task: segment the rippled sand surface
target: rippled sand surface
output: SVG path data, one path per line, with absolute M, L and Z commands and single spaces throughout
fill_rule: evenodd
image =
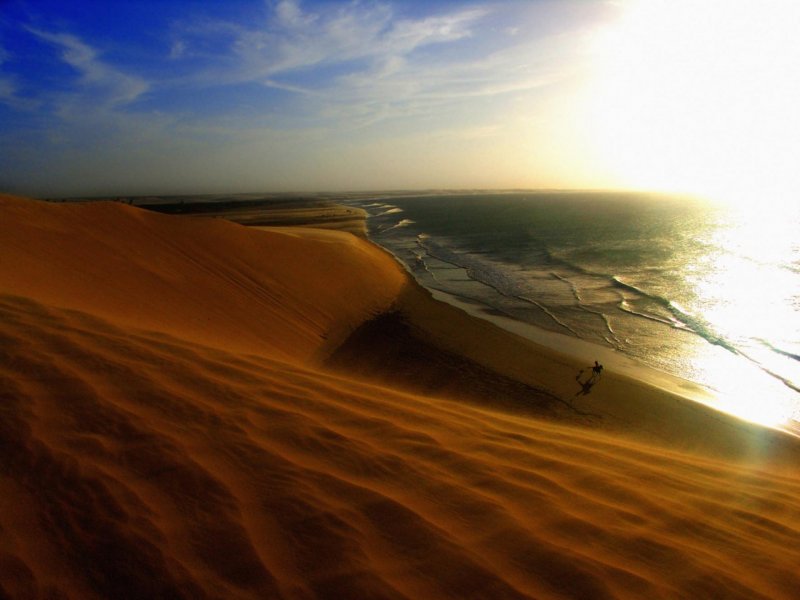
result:
M 5 197 L 0 230 L 0 597 L 18 598 L 794 598 L 800 588 L 800 475 L 790 462 L 796 448 L 790 444 L 773 461 L 766 450 L 751 462 L 723 452 L 682 451 L 567 420 L 545 421 L 377 383 L 318 365 L 352 330 L 392 304 L 406 281 L 392 260 L 366 242 L 338 232 L 251 231 L 229 223 L 155 215 L 116 205 L 56 206 Z M 782 444 L 764 433 L 765 444 Z

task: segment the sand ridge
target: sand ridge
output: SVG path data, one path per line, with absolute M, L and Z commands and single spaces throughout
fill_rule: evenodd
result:
M 366 244 L 329 232 L 253 232 L 214 221 L 208 226 L 111 205 L 60 207 L 3 200 L 0 336 L 0 596 L 98 598 L 793 598 L 800 587 L 797 565 L 800 536 L 800 474 L 768 460 L 740 461 L 719 453 L 688 452 L 597 429 L 536 419 L 406 391 L 318 366 L 329 342 L 330 323 L 341 318 L 351 329 L 398 297 L 404 281 L 392 261 Z M 174 296 L 175 278 L 206 279 L 193 296 L 229 288 L 227 270 L 266 269 L 280 288 L 259 274 L 264 293 L 250 302 L 251 289 L 240 292 L 241 322 L 278 315 L 293 329 L 306 322 L 296 315 L 311 305 L 316 311 L 301 336 L 255 325 L 250 338 L 232 317 L 199 332 L 178 314 L 184 305 L 165 303 L 169 324 L 132 312 L 138 302 L 187 301 L 190 295 Z M 123 260 L 103 255 L 93 260 L 72 237 L 85 213 L 92 213 L 95 248 L 127 248 L 121 238 L 138 241 L 138 274 L 119 273 Z M 106 277 L 136 283 L 143 272 L 147 286 L 124 287 L 131 299 L 62 281 L 83 270 L 99 277 L 103 264 Z M 30 281 L 4 262 L 13 250 L 29 266 Z M 194 319 L 219 306 L 209 299 L 188 309 Z M 184 253 L 210 260 L 213 267 L 196 273 Z M 314 302 L 283 305 L 304 292 L 317 294 Z M 231 264 L 214 255 L 245 248 Z M 297 263 L 298 245 L 318 254 Z M 330 292 L 335 274 L 350 278 Z M 348 296 L 345 305 L 325 294 Z M 16 221 L 28 236 L 13 234 Z
M 0 270 L 5 289 L 67 308 L 82 310 L 138 327 L 179 334 L 208 344 L 244 351 L 271 353 L 304 360 L 324 347 L 335 346 L 368 315 L 384 309 L 393 299 L 405 280 L 392 261 L 367 242 L 341 232 L 321 232 L 299 237 L 286 228 L 257 233 L 224 220 L 166 216 L 111 202 L 84 204 L 51 204 L 4 197 L 0 203 L 0 233 L 4 254 Z M 339 268 L 343 261 L 352 268 Z M 304 277 L 310 269 L 316 276 Z

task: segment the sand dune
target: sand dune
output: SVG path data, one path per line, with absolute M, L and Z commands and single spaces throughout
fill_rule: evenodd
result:
M 166 216 L 110 202 L 87 204 L 48 204 L 5 198 L 0 205 L 3 216 L 0 226 L 4 257 L 0 267 L 4 290 L 59 306 L 82 310 L 120 323 L 169 333 L 227 349 L 272 354 L 302 360 L 326 347 L 335 347 L 357 324 L 390 304 L 405 280 L 391 259 L 364 241 L 338 232 L 315 231 L 301 236 L 293 229 L 276 229 L 259 234 L 224 220 Z
M 406 281 L 391 259 L 365 242 L 337 232 L 250 231 L 227 223 L 155 215 L 116 205 L 56 206 L 15 199 L 1 200 L 0 237 L 0 598 L 794 598 L 800 588 L 800 475 L 791 463 L 795 446 L 764 431 L 764 443 L 785 448 L 782 454 L 761 453 L 756 461 L 719 452 L 680 451 L 600 428 L 531 418 L 482 404 L 459 402 L 457 390 L 447 399 L 375 384 L 323 361 L 348 333 L 403 296 Z

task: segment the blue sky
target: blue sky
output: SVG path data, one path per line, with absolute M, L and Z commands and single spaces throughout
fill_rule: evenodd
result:
M 614 5 L 602 2 L 424 2 L 246 1 L 22 2 L 3 2 L 0 26 L 0 186 L 27 194 L 145 193 L 536 185 L 537 177 L 521 177 L 498 162 L 521 141 L 506 137 L 521 104 L 545 102 L 554 88 L 567 87 L 580 75 L 581 34 L 614 14 Z M 555 184 L 557 177 L 540 174 L 540 184 Z
M 764 78 L 764 61 L 747 66 L 743 74 L 758 84 L 750 90 L 725 74 L 724 50 L 752 55 L 786 18 L 781 0 L 766 0 L 756 17 L 769 16 L 759 30 L 753 14 L 730 10 L 738 4 L 618 0 L 441 1 L 231 0 L 38 1 L 5 0 L 0 6 L 0 189 L 34 195 L 76 195 L 438 188 L 583 187 L 665 184 L 664 166 L 689 183 L 699 183 L 695 157 L 682 158 L 673 148 L 698 144 L 674 132 L 693 131 L 711 139 L 721 133 L 703 124 L 719 112 L 702 98 L 722 99 L 734 93 L 753 99 L 764 85 L 780 85 L 792 99 L 783 66 L 792 64 L 778 30 L 775 80 Z M 760 132 L 779 125 L 759 123 L 743 133 L 758 141 Z M 759 112 L 794 109 L 761 99 Z M 669 90 L 699 89 L 689 103 Z M 701 158 L 712 163 L 716 151 L 709 144 Z M 696 6 L 711 6 L 706 16 Z M 654 135 L 665 141 L 653 148 Z M 672 51 L 684 46 L 691 54 Z

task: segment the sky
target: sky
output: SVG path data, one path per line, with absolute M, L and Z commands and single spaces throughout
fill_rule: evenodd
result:
M 343 191 L 400 189 L 627 188 L 693 192 L 739 199 L 769 190 L 770 196 L 789 197 L 800 189 L 796 156 L 800 156 L 798 3 L 788 0 L 545 0 L 509 1 L 227 0 L 37 1 L 0 0 L 0 190 L 39 197 L 293 191 Z

